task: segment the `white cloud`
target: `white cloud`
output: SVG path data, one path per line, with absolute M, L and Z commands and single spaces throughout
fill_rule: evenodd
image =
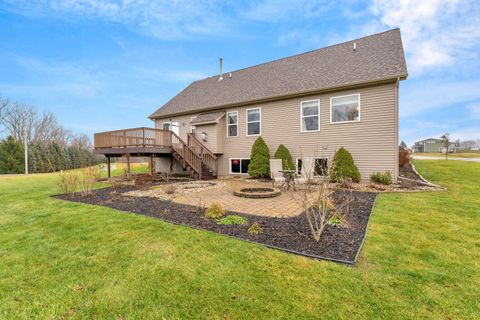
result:
M 162 0 L 155 1 L 137 0 L 13 0 L 7 0 L 11 10 L 32 15 L 48 15 L 52 14 L 63 15 L 76 15 L 88 18 L 98 18 L 123 24 L 138 28 L 149 34 L 162 39 L 174 39 L 186 37 L 192 35 L 217 35 L 227 32 L 227 26 L 222 19 L 217 17 L 223 13 L 223 2 L 211 1 L 204 2 L 192 0 L 178 0 L 174 1 Z
M 466 107 L 471 113 L 473 117 L 480 118 L 480 103 L 470 103 L 472 104 L 468 104 Z
M 264 1 L 256 2 L 249 6 L 242 15 L 248 19 L 265 22 L 273 22 L 288 19 L 295 19 L 300 16 L 303 19 L 309 19 L 317 17 L 323 14 L 332 7 L 332 2 L 327 1 L 301 0 L 296 1 L 284 0 L 262 0 Z
M 413 83 L 411 88 L 407 83 L 405 88 L 401 88 L 400 105 L 400 118 L 406 118 L 411 117 L 435 109 L 450 107 L 457 104 L 467 103 L 480 99 L 480 80 L 461 80 L 452 82 L 448 82 L 442 78 L 434 81 L 425 80 L 420 83 Z
M 421 1 L 411 0 L 374 0 L 370 8 L 372 12 L 377 19 L 381 26 L 401 28 L 403 39 L 410 71 L 414 75 L 420 73 L 429 68 L 448 66 L 468 55 L 469 50 L 480 43 L 480 3 L 476 0 L 425 0 Z

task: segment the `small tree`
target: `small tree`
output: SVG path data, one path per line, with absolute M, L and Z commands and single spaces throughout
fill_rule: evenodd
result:
M 440 137 L 442 139 L 444 148 L 445 148 L 445 152 L 446 160 L 448 159 L 448 155 L 449 149 L 450 140 L 449 133 L 446 133 Z
M 295 170 L 295 166 L 293 162 L 292 157 L 288 149 L 282 144 L 280 144 L 277 149 L 274 156 L 275 159 L 281 159 L 282 161 L 282 166 L 283 170 Z
M 405 142 L 403 141 L 402 140 L 399 146 L 399 149 L 402 150 L 407 150 L 408 148 Z
M 354 182 L 359 182 L 361 177 L 360 173 L 354 162 L 352 155 L 345 148 L 341 147 L 335 154 L 333 161 L 332 169 L 331 178 L 333 182 L 343 182 L 347 180 L 350 180 Z
M 252 146 L 250 159 L 250 163 L 248 169 L 248 173 L 251 177 L 256 178 L 269 177 L 270 173 L 269 163 L 270 155 L 268 147 L 262 137 L 258 137 Z
M 23 146 L 20 142 L 15 140 L 11 135 L 4 140 L 0 142 L 0 174 L 15 173 L 20 173 L 24 172 L 24 150 Z

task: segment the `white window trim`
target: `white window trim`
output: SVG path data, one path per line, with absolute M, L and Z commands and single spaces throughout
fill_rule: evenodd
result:
M 355 93 L 357 94 L 353 94 L 338 96 L 334 96 L 330 97 L 330 124 L 337 124 L 352 123 L 356 123 L 360 122 L 361 118 L 361 100 L 360 93 Z M 356 96 L 354 95 L 358 96 L 358 114 L 359 112 L 358 120 L 343 121 L 333 122 L 333 115 L 332 111 L 333 105 L 333 99 L 336 98 L 340 98 L 352 96 Z
M 300 104 L 300 132 L 303 133 L 319 132 L 320 130 L 320 99 L 312 99 L 314 100 L 309 100 L 301 101 Z M 318 129 L 316 130 L 303 130 L 303 117 L 304 119 L 303 112 L 303 103 L 307 103 L 310 102 L 317 102 L 318 116 Z
M 180 136 L 180 122 L 178 121 L 165 121 L 167 122 L 162 122 L 162 128 L 164 131 L 163 126 L 165 124 L 169 124 L 169 128 L 168 130 L 173 132 L 172 127 L 175 127 L 171 124 L 177 124 L 176 127 L 178 127 L 178 136 Z
M 194 133 L 194 128 L 196 131 L 196 126 L 194 125 L 190 125 L 190 133 Z M 196 117 L 197 116 L 192 116 L 190 122 L 194 120 Z
M 169 128 L 170 128 L 171 122 L 169 121 L 165 121 L 167 122 L 162 122 L 161 125 L 162 130 L 166 130 L 164 128 L 164 124 L 169 124 Z
M 261 136 L 262 132 L 262 114 L 261 107 L 254 107 L 256 108 L 252 108 L 246 109 L 246 136 Z M 248 123 L 249 125 L 248 116 L 248 111 L 250 111 L 251 110 L 259 110 L 259 121 L 252 121 L 249 123 L 254 123 L 258 122 L 260 131 L 259 134 L 248 134 Z
M 248 158 L 236 157 L 232 157 L 234 158 L 229 158 L 229 174 L 234 175 L 248 175 L 248 173 L 236 173 L 232 172 L 232 160 L 239 160 L 240 162 L 240 172 L 241 170 L 241 160 L 250 160 L 249 156 Z
M 228 111 L 226 114 L 226 134 L 227 138 L 239 137 L 239 120 L 238 111 Z M 233 126 L 233 124 L 229 124 L 229 114 L 232 114 L 230 113 L 235 113 L 236 115 L 237 121 L 235 125 L 237 126 L 237 135 L 235 136 L 230 136 L 229 133 L 229 126 Z

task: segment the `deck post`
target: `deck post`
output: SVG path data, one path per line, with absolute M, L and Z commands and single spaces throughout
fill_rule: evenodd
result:
M 131 178 L 131 169 L 130 160 L 130 156 L 127 152 L 126 156 L 127 164 L 127 179 L 130 180 Z
M 150 172 L 153 177 L 155 169 L 154 166 L 154 158 L 153 154 L 151 154 L 150 159 Z
M 108 178 L 111 178 L 111 162 L 110 155 L 107 155 L 107 164 Z

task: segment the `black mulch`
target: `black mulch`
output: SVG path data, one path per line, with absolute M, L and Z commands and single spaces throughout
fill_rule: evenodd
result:
M 164 201 L 150 197 L 139 197 L 123 196 L 122 193 L 136 189 L 135 187 L 128 187 L 119 189 L 108 188 L 95 190 L 91 195 L 83 197 L 79 196 L 65 195 L 55 196 L 60 199 L 110 207 L 119 210 L 161 219 L 170 222 L 212 231 L 222 234 L 262 244 L 279 249 L 322 259 L 336 260 L 340 262 L 354 264 L 363 243 L 369 219 L 376 197 L 376 193 L 369 193 L 352 191 L 353 199 L 350 212 L 347 218 L 349 226 L 336 226 L 328 225 L 325 230 L 319 243 L 312 239 L 307 221 L 304 214 L 289 218 L 278 218 L 257 216 L 231 212 L 226 213 L 239 215 L 248 218 L 248 225 L 218 225 L 214 220 L 204 218 L 203 213 L 195 204 L 191 206 L 179 204 L 169 201 Z M 256 235 L 248 233 L 248 226 L 257 221 L 263 228 L 263 233 Z M 333 196 L 335 201 L 342 201 L 348 191 L 336 191 Z

